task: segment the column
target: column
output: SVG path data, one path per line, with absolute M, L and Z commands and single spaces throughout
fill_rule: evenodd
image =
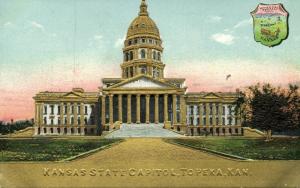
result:
M 177 95 L 175 94 L 172 95 L 173 105 L 172 104 L 173 107 L 173 124 L 177 124 Z
M 237 110 L 237 115 L 236 113 L 237 119 L 236 125 L 238 126 L 241 126 L 241 111 L 239 107 Z
M 130 93 L 127 97 L 127 123 L 130 124 L 131 124 L 131 95 Z
M 60 124 L 63 125 L 64 123 L 64 112 L 63 114 L 64 110 L 64 104 L 62 101 L 60 104 Z
M 44 103 L 40 103 L 40 111 L 39 109 L 40 112 L 39 117 L 40 115 L 39 119 L 40 121 L 40 125 L 44 125 L 43 116 L 44 111 L 43 113 Z
M 146 123 L 149 124 L 150 122 L 150 110 L 149 106 L 150 102 L 150 95 L 146 95 Z
M 110 94 L 109 97 L 109 118 L 110 128 L 114 127 L 113 126 L 113 122 L 114 124 L 113 119 L 113 94 Z
M 168 94 L 165 94 L 164 97 L 164 121 L 167 122 L 168 120 Z
M 122 94 L 119 94 L 118 97 L 118 112 L 119 122 L 122 123 Z
M 84 103 L 80 103 L 80 126 L 83 126 L 84 124 Z
M 70 103 L 67 103 L 67 124 L 69 127 L 70 123 Z
M 139 124 L 140 122 L 140 94 L 137 94 L 136 97 L 136 123 Z
M 158 103 L 159 95 L 156 94 L 155 97 L 155 123 L 158 124 L 159 122 L 159 104 Z
M 37 126 L 38 124 L 38 106 L 39 106 L 35 101 L 35 113 L 34 122 L 34 126 Z
M 222 124 L 222 113 L 223 109 L 222 111 L 223 107 L 223 104 L 221 103 L 219 103 L 219 110 L 218 114 L 219 124 L 217 125 L 221 126 Z
M 204 104 L 206 105 L 206 126 L 209 126 L 210 122 L 210 118 L 209 120 L 210 114 L 210 108 L 209 103 Z
M 74 112 L 73 116 L 74 120 L 74 126 L 76 127 L 78 124 L 77 120 L 78 116 L 77 111 L 77 103 L 74 103 L 73 108 L 74 108 Z M 78 129 L 76 128 L 75 128 L 76 130 Z
M 103 129 L 106 123 L 106 119 L 105 114 L 106 116 L 106 110 L 105 112 L 106 108 L 105 110 L 106 103 L 106 99 L 105 101 L 106 97 L 104 94 L 102 97 L 102 103 L 101 101 L 102 105 L 101 107 L 102 115 L 101 113 L 102 117 L 101 116 L 102 123 L 101 121 L 102 125 L 102 127 Z
M 203 126 L 203 122 L 202 124 L 203 120 L 203 106 L 202 102 L 199 106 L 199 126 Z
M 185 125 L 186 123 L 186 105 L 183 93 L 180 97 L 180 113 L 181 111 L 180 117 L 180 121 L 182 125 Z
M 216 126 L 216 105 L 214 102 L 212 105 L 212 112 L 213 110 L 212 115 L 212 122 L 213 126 Z

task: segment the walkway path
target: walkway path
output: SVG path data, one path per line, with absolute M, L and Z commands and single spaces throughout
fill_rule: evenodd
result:
M 163 129 L 163 124 L 122 124 L 120 130 L 115 131 L 110 134 L 107 135 L 106 138 L 150 138 L 161 137 L 165 138 L 170 137 L 184 137 L 184 136 L 169 130 L 165 129 Z
M 136 138 L 134 139 L 128 139 L 121 143 L 112 147 L 96 153 L 87 157 L 66 163 L 56 163 L 52 162 L 42 163 L 0 163 L 0 183 L 1 187 L 64 187 L 171 187 L 231 187 L 235 186 L 240 187 L 254 186 L 263 187 L 284 187 L 285 185 L 292 186 L 300 185 L 300 166 L 298 161 L 265 161 L 245 162 L 229 160 L 195 150 L 167 143 L 160 139 L 148 139 Z

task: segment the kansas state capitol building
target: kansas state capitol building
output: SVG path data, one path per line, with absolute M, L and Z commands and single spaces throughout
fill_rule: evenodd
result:
M 164 125 L 164 128 L 190 135 L 199 135 L 205 132 L 214 135 L 241 135 L 241 120 L 239 113 L 235 112 L 235 103 L 239 93 L 214 93 L 210 92 L 186 93 L 185 78 L 165 78 L 164 71 L 166 67 L 162 60 L 163 49 L 159 31 L 155 23 L 149 16 L 145 0 L 142 0 L 138 16 L 133 20 L 128 29 L 126 40 L 124 42 L 123 54 L 124 58 L 123 62 L 120 66 L 122 70 L 121 78 L 102 78 L 103 86 L 96 92 L 86 92 L 80 88 L 75 88 L 69 92 L 40 92 L 33 97 L 35 101 L 35 135 L 100 135 L 105 131 L 110 131 L 118 129 L 123 125 L 138 124 Z

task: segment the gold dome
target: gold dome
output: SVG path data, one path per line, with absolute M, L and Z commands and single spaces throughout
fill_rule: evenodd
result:
M 156 38 L 160 38 L 159 31 L 155 23 L 149 16 L 147 9 L 147 5 L 145 1 L 146 0 L 142 0 L 142 2 L 140 6 L 140 9 L 139 16 L 134 19 L 130 25 L 128 29 L 127 35 L 127 39 L 130 38 L 132 38 L 138 35 L 149 35 Z

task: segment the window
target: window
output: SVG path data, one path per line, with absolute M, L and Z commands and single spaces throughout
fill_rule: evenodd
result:
M 58 118 L 58 125 L 62 124 L 61 123 L 60 118 Z
M 47 119 L 48 118 L 44 117 L 44 124 L 47 125 Z
M 194 106 L 190 106 L 190 114 L 193 115 L 194 113 Z
M 144 59 L 146 58 L 146 53 L 145 49 L 142 49 L 141 52 L 141 58 Z
M 151 43 L 152 45 L 153 41 L 152 39 L 151 39 L 149 39 L 149 43 Z
M 60 114 L 60 109 L 61 111 L 60 106 L 58 106 L 58 110 L 57 114 Z
M 228 117 L 229 123 L 229 125 L 232 125 L 232 117 Z
M 209 120 L 210 124 L 211 126 L 213 124 L 213 120 L 211 116 Z
M 85 106 L 85 115 L 89 114 L 88 113 L 88 108 L 89 107 Z
M 88 123 L 87 118 L 85 116 L 84 121 L 85 125 L 89 124 Z
M 223 106 L 222 109 L 222 115 L 225 115 L 225 106 Z
M 67 117 L 65 117 L 64 120 L 64 125 L 68 124 L 67 123 Z
M 71 117 L 71 125 L 74 125 L 74 117 Z
M 47 114 L 47 106 L 44 106 L 44 114 Z
M 53 119 L 51 119 L 51 125 L 55 124 L 54 123 Z
M 133 74 L 133 67 L 130 67 L 129 71 L 130 69 L 130 75 L 132 78 Z
M 158 61 L 161 61 L 161 53 L 159 52 L 157 53 Z
M 213 109 L 213 107 L 211 103 L 210 104 L 209 106 L 210 110 L 209 114 L 212 115 Z
M 206 117 L 204 117 L 203 120 L 203 125 L 206 125 Z
M 50 107 L 51 111 L 51 115 L 55 114 L 54 113 L 54 105 L 51 105 Z
M 153 59 L 156 60 L 156 51 L 153 51 Z
M 78 117 L 77 120 L 77 124 L 80 125 L 81 124 L 80 117 Z
M 219 113 L 219 106 L 220 105 L 216 104 L 216 115 L 220 114 Z
M 146 41 L 146 39 L 144 38 L 142 38 L 142 43 L 145 43 Z
M 130 39 L 128 42 L 129 47 L 132 43 L 132 41 Z
M 206 115 L 206 105 L 204 103 L 203 108 L 203 115 Z
M 216 117 L 216 125 L 219 125 L 219 119 L 220 118 Z
M 136 45 L 138 43 L 138 39 L 135 39 L 134 42 Z
M 129 59 L 132 60 L 133 60 L 133 51 L 130 51 L 130 55 Z
M 93 126 L 95 122 L 94 121 L 94 117 L 92 115 L 90 121 Z
M 72 104 L 71 109 L 71 114 L 74 114 L 74 106 Z
M 154 68 L 153 71 L 153 78 L 158 78 L 159 76 L 159 72 L 157 68 Z
M 80 114 L 80 106 L 77 106 L 77 114 Z
M 141 70 L 140 68 L 142 74 L 146 74 L 147 70 L 147 67 L 145 66 L 141 66 Z
M 223 116 L 222 121 L 222 125 L 225 125 L 225 118 Z
M 64 114 L 67 114 L 67 105 L 65 105 L 64 108 Z

